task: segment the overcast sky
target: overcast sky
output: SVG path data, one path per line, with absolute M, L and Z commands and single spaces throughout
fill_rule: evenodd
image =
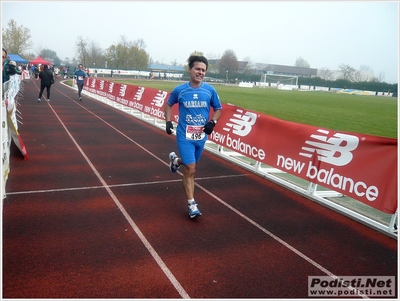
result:
M 227 49 L 234 51 L 239 60 L 249 59 L 254 63 L 267 63 L 293 66 L 297 58 L 301 57 L 309 63 L 311 68 L 338 70 L 341 64 L 349 65 L 358 70 L 363 65 L 370 67 L 376 76 L 384 72 L 384 81 L 391 83 L 398 83 L 399 60 L 399 3 L 392 1 L 341 1 L 337 2 L 311 1 L 111 1 L 2 1 L 2 28 L 6 28 L 9 20 L 14 19 L 18 26 L 29 28 L 34 46 L 29 52 L 36 54 L 42 49 L 50 49 L 56 52 L 60 59 L 76 57 L 75 44 L 79 36 L 94 42 L 104 50 L 124 36 L 129 41 L 144 40 L 147 52 L 153 60 L 168 64 L 176 60 L 177 64 L 184 64 L 192 51 L 202 51 L 207 57 L 220 58 Z

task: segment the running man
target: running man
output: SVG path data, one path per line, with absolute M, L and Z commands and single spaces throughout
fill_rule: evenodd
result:
M 81 64 L 78 65 L 79 69 L 75 71 L 74 75 L 75 81 L 76 85 L 77 83 L 78 91 L 78 96 L 80 101 L 82 101 L 82 97 L 81 94 L 84 84 L 84 79 L 88 77 L 87 73 L 83 70 L 83 65 Z
M 180 165 L 184 165 L 183 176 L 183 183 L 184 189 L 187 199 L 190 219 L 202 215 L 194 198 L 194 181 L 196 166 L 201 156 L 206 141 L 213 130 L 221 114 L 222 106 L 218 95 L 213 86 L 203 82 L 208 66 L 208 60 L 203 56 L 190 56 L 188 60 L 188 69 L 190 81 L 178 86 L 172 91 L 168 100 L 164 108 L 166 123 L 166 133 L 172 134 L 173 125 L 171 121 L 172 109 L 172 105 L 179 104 L 179 119 L 176 134 L 177 145 L 181 159 L 173 152 L 169 153 L 170 165 L 170 170 L 175 173 L 179 170 Z M 213 110 L 213 115 L 209 120 L 211 107 Z

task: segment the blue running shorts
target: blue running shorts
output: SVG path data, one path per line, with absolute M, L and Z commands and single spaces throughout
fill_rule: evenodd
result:
M 180 156 L 184 165 L 187 165 L 193 163 L 197 163 L 200 158 L 203 151 L 206 140 L 200 141 L 189 141 L 184 137 L 179 139 L 177 139 L 177 143 Z

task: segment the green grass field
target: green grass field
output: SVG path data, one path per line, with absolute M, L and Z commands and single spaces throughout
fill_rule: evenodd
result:
M 237 86 L 216 84 L 215 87 L 223 103 L 229 103 L 250 110 L 270 115 L 284 120 L 327 128 L 333 130 L 367 134 L 384 137 L 397 138 L 398 126 L 398 99 L 393 97 L 369 96 L 362 96 L 343 94 L 338 94 L 331 92 L 303 91 L 290 91 L 271 88 L 241 88 Z M 112 79 L 117 82 L 154 88 L 170 91 L 180 82 L 139 80 L 126 80 Z

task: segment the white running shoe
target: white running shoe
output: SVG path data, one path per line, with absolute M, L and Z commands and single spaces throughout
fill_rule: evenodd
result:
M 189 214 L 190 218 L 196 218 L 194 217 L 200 216 L 202 215 L 197 206 L 197 203 L 196 202 L 192 202 L 194 203 L 188 204 Z
M 170 163 L 169 168 L 170 166 L 170 170 L 174 173 L 176 173 L 180 166 L 181 165 L 178 165 L 174 164 L 174 160 L 179 157 L 174 153 L 176 152 L 171 152 L 169 155 Z

